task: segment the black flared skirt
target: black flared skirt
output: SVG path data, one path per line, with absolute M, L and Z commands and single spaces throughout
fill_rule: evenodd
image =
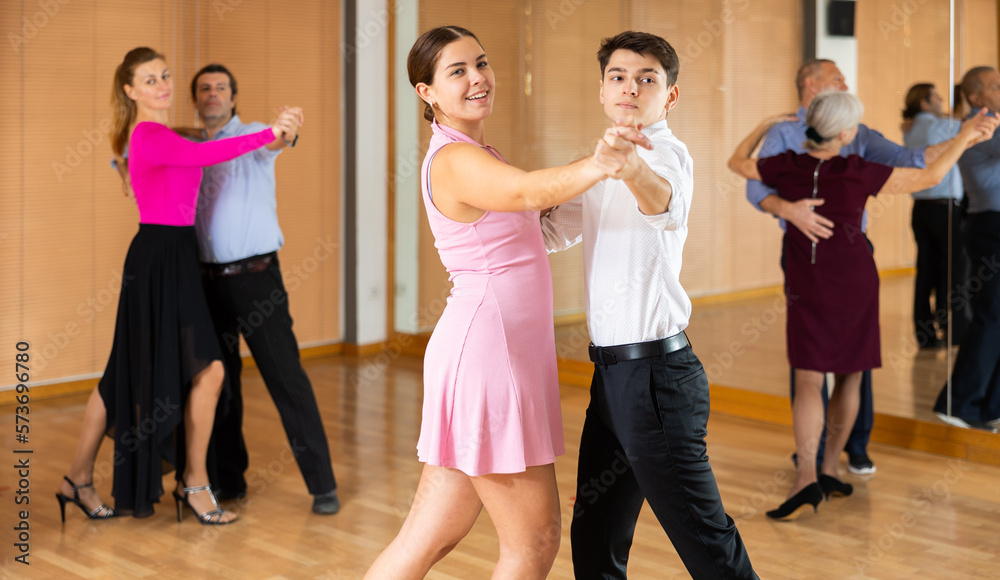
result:
M 116 513 L 141 517 L 150 515 L 163 492 L 162 475 L 178 464 L 178 447 L 183 440 L 183 409 L 194 377 L 222 355 L 202 289 L 195 227 L 141 224 L 126 256 L 112 349 L 107 366 L 98 388 L 107 410 L 108 432 L 115 440 L 113 493 Z

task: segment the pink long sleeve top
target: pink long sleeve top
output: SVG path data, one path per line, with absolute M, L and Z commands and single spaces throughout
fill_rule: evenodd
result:
M 275 138 L 271 128 L 252 134 L 214 141 L 197 143 L 186 140 L 164 125 L 153 122 L 140 122 L 133 131 L 129 146 L 129 173 L 140 216 L 140 223 L 176 226 L 193 226 L 194 222 L 203 167 L 225 162 L 272 142 Z

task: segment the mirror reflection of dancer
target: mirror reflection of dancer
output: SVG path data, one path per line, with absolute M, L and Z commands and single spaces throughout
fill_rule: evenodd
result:
M 953 167 L 943 181 L 936 186 L 911 194 L 914 200 L 911 217 L 911 226 L 917 248 L 913 317 L 916 342 L 920 348 L 938 348 L 945 344 L 938 334 L 947 335 L 949 304 L 952 315 L 950 344 L 956 345 L 961 342 L 971 317 L 968 301 L 959 298 L 959 293 L 966 283 L 968 262 L 962 242 L 964 216 L 960 206 L 963 196 L 962 181 L 958 167 Z M 911 149 L 940 143 L 954 137 L 960 126 L 960 122 L 943 114 L 943 100 L 933 84 L 919 82 L 907 91 L 903 113 L 904 144 Z M 949 276 L 953 293 L 949 294 Z M 934 308 L 930 307 L 933 293 Z
M 485 143 L 485 122 L 493 110 L 495 79 L 484 50 L 473 32 L 449 25 L 424 32 L 412 47 L 407 64 L 410 81 L 426 105 L 424 114 L 433 132 L 421 173 L 422 196 L 435 244 L 454 285 L 446 307 L 427 346 L 424 364 L 424 398 L 418 457 L 425 464 L 410 511 L 397 536 L 372 565 L 366 579 L 420 579 L 468 533 L 484 506 L 498 531 L 500 550 L 493 578 L 544 579 L 550 570 L 561 542 L 560 509 L 553 462 L 564 450 L 554 339 L 551 274 L 539 223 L 539 211 L 573 198 L 625 164 L 625 139 L 645 144 L 647 140 L 635 129 L 625 129 L 598 142 L 595 154 L 563 167 L 527 172 L 509 166 L 497 151 Z
M 663 38 L 647 33 L 628 31 L 603 40 L 597 53 L 601 76 L 600 101 L 608 118 L 618 127 L 637 124 L 655 147 L 651 152 L 630 148 L 626 166 L 576 199 L 555 208 L 541 221 L 547 247 L 553 252 L 583 243 L 586 307 L 594 374 L 581 440 L 571 537 L 575 578 L 624 579 L 635 527 L 643 503 L 646 499 L 691 576 L 700 579 L 757 579 L 735 522 L 726 514 L 708 458 L 705 440 L 710 403 L 707 377 L 684 332 L 690 319 L 691 303 L 679 280 L 693 190 L 693 161 L 687 149 L 667 125 L 668 112 L 678 103 L 679 56 Z M 610 467 L 616 476 L 610 485 L 605 482 Z
M 842 427 L 854 424 L 858 410 L 861 373 L 881 365 L 878 317 L 878 271 L 864 235 L 860 235 L 863 210 L 869 196 L 919 191 L 939 183 L 967 147 L 992 135 L 996 120 L 964 124 L 958 136 L 947 142 L 947 147 L 926 169 L 896 168 L 869 162 L 856 155 L 841 157 L 839 152 L 857 137 L 864 108 L 855 96 L 837 91 L 820 94 L 811 102 L 805 118 L 808 127 L 805 136 L 806 154 L 792 151 L 758 160 L 750 158 L 752 150 L 773 124 L 787 120 L 783 115 L 765 121 L 739 145 L 728 166 L 744 178 L 761 181 L 790 203 L 824 198 L 826 203 L 814 209 L 831 222 L 836 234 L 816 243 L 797 228 L 787 228 L 784 240 L 786 297 L 797 297 L 788 301 L 786 340 L 789 363 L 795 370 L 796 396 L 792 406 L 797 458 L 797 478 L 784 504 L 766 514 L 773 519 L 791 518 L 802 506 L 811 505 L 815 511 L 823 497 L 852 494 L 853 488 L 839 479 L 838 460 L 851 431 Z M 836 374 L 836 387 L 829 401 L 828 416 L 824 418 L 822 394 L 824 377 L 827 372 Z M 827 452 L 817 476 L 816 455 L 825 419 Z
M 804 63 L 797 73 L 796 84 L 800 100 L 797 118 L 776 125 L 768 132 L 759 152 L 761 158 L 776 155 L 788 150 L 804 153 L 803 143 L 806 129 L 805 119 L 806 109 L 816 95 L 829 90 L 848 91 L 843 75 L 834 62 L 826 59 L 813 59 Z M 833 236 L 832 223 L 817 212 L 813 212 L 808 208 L 821 206 L 826 200 L 789 202 L 783 199 L 772 189 L 758 181 L 749 180 L 746 187 L 747 200 L 757 209 L 780 218 L 779 223 L 783 230 L 787 221 L 814 242 Z M 946 142 L 923 149 L 908 149 L 888 140 L 881 133 L 859 123 L 857 135 L 842 153 L 846 155 L 855 154 L 868 161 L 898 167 L 923 167 L 949 146 Z M 846 447 L 849 472 L 858 475 L 870 475 L 875 473 L 876 467 L 866 452 L 874 419 L 871 378 L 870 371 L 862 374 L 860 409 Z M 790 377 L 790 395 L 793 403 L 796 395 L 793 368 Z M 817 459 L 824 459 L 824 442 L 821 438 Z M 866 214 L 861 221 L 862 235 L 866 224 Z M 826 403 L 827 391 L 824 387 L 822 395 Z
M 76 455 L 57 494 L 64 522 L 66 502 L 77 504 L 91 520 L 121 515 L 149 516 L 162 493 L 162 463 L 176 464 L 174 435 L 182 435 L 186 448 L 185 472 L 177 474 L 177 487 L 173 493 L 180 519 L 183 505 L 193 510 L 201 524 L 217 525 L 233 523 L 237 515 L 219 508 L 208 481 L 206 454 L 224 378 L 222 357 L 202 290 L 194 225 L 194 210 L 204 166 L 220 163 L 271 142 L 284 131 L 293 129 L 298 110 L 284 112 L 272 127 L 244 136 L 218 142 L 195 144 L 179 136 L 166 126 L 173 97 L 173 81 L 163 56 L 146 47 L 131 50 L 116 70 L 113 94 L 114 118 L 112 145 L 125 187 L 131 187 L 139 210 L 140 226 L 126 257 L 112 349 L 104 375 L 88 401 Z M 115 510 L 104 505 L 92 484 L 94 462 L 104 433 L 113 432 L 115 440 L 114 494 Z
M 1000 250 L 1000 136 L 995 133 L 992 138 L 969 149 L 958 162 L 968 202 L 966 221 L 966 246 L 973 268 L 962 300 L 969 300 L 973 277 L 981 287 L 971 295 L 972 319 L 960 346 L 951 375 L 951 385 L 943 385 L 933 409 L 938 418 L 951 425 L 963 428 L 978 428 L 993 431 L 1000 430 L 1000 278 L 996 271 Z M 1000 73 L 995 68 L 983 66 L 971 69 L 963 76 L 962 90 L 973 110 L 983 107 L 993 118 L 1000 113 Z

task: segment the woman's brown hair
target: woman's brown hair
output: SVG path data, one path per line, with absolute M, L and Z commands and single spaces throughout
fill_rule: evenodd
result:
M 919 83 L 914 85 L 909 89 L 904 101 L 905 108 L 902 112 L 903 119 L 914 119 L 922 110 L 921 103 L 930 102 L 931 94 L 935 87 L 932 83 Z
M 116 168 L 123 181 L 123 188 L 127 196 L 129 185 L 127 149 L 130 136 L 130 130 L 136 118 L 137 112 L 136 104 L 126 93 L 124 87 L 133 83 L 135 70 L 138 66 L 156 59 L 166 60 L 164 56 L 149 47 L 139 47 L 128 52 L 115 71 L 111 100 L 112 117 L 113 123 L 111 133 L 111 145 L 115 157 L 114 162 Z
M 457 26 L 443 26 L 426 31 L 416 41 L 410 51 L 407 60 L 407 71 L 411 85 L 415 87 L 420 83 L 433 85 L 434 73 L 441 53 L 445 47 L 455 41 L 465 37 L 470 37 L 482 44 L 473 32 Z M 429 121 L 433 121 L 435 117 L 433 108 L 430 103 L 425 103 L 424 118 Z

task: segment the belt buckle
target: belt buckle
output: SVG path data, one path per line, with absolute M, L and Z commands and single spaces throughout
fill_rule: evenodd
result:
M 617 364 L 617 359 L 614 354 L 601 347 L 591 344 L 590 349 L 592 353 L 596 353 L 597 363 L 599 364 L 608 365 Z

